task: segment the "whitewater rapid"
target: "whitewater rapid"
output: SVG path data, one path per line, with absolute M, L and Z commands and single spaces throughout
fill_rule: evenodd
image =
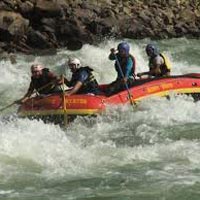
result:
M 171 93 L 170 100 L 163 98 L 151 98 L 140 103 L 133 110 L 130 105 L 108 108 L 105 113 L 95 118 L 79 117 L 66 128 L 62 128 L 58 125 L 46 124 L 42 121 L 18 118 L 17 113 L 17 106 L 15 105 L 2 112 L 0 116 L 0 185 L 4 186 L 0 189 L 0 197 L 34 199 L 38 196 L 44 199 L 74 199 L 88 197 L 122 198 L 127 199 L 137 197 L 161 197 L 165 198 L 175 190 L 181 196 L 184 190 L 190 193 L 191 187 L 196 195 L 197 191 L 196 184 L 200 182 L 200 137 L 199 132 L 200 102 L 194 102 L 190 96 L 177 96 Z M 112 62 L 107 59 L 110 48 L 116 47 L 119 41 L 111 40 L 97 46 L 85 45 L 78 51 L 59 50 L 56 56 L 28 56 L 17 54 L 17 64 L 11 64 L 9 60 L 1 60 L 0 65 L 0 72 L 1 76 L 0 83 L 0 106 L 4 107 L 25 94 L 30 82 L 30 65 L 36 61 L 43 63 L 56 73 L 70 76 L 68 69 L 64 69 L 63 65 L 69 56 L 76 56 L 80 58 L 83 64 L 93 67 L 99 83 L 108 83 L 115 79 L 116 74 Z M 195 72 L 199 72 L 200 61 L 198 60 L 199 48 L 198 41 L 184 39 L 165 40 L 158 42 L 159 47 L 170 59 L 173 65 L 173 74 L 181 74 Z M 147 70 L 147 59 L 144 49 L 149 39 L 138 41 L 130 41 L 132 53 L 136 58 L 138 72 Z

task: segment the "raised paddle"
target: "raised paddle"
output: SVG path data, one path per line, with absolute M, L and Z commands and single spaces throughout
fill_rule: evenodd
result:
M 133 105 L 134 107 L 134 103 L 132 99 L 132 96 L 129 89 L 127 82 L 124 82 L 124 84 L 126 88 L 130 102 L 130 103 L 134 109 Z M 122 77 L 125 78 L 125 76 L 122 70 L 121 66 L 117 57 L 116 54 L 114 54 L 117 65 L 119 70 Z

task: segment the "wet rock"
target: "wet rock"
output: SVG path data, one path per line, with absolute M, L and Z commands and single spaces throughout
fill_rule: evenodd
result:
M 34 48 L 41 49 L 50 48 L 51 46 L 50 42 L 48 41 L 48 37 L 44 34 L 46 33 L 39 32 L 41 31 L 35 30 L 30 28 L 27 34 L 28 38 L 27 42 L 30 46 Z
M 51 0 L 37 0 L 36 3 L 35 8 L 35 12 L 39 15 L 45 17 L 51 17 L 55 16 L 55 17 L 59 15 L 60 13 L 60 8 L 59 3 L 58 5 L 55 1 Z
M 148 37 L 153 38 L 186 37 L 199 37 L 200 33 L 200 5 L 198 0 L 142 0 L 132 1 L 126 0 L 122 1 L 112 0 L 99 0 L 97 1 L 83 0 L 1 0 L 0 5 L 1 14 L 0 17 L 0 28 L 1 40 L 6 46 L 0 48 L 11 51 L 33 52 L 33 48 L 42 49 L 66 47 L 69 49 L 74 50 L 81 48 L 83 44 L 87 43 L 92 44 L 96 44 L 106 37 L 126 37 L 135 39 Z
M 81 49 L 83 45 L 83 41 L 82 43 L 81 41 L 77 39 L 73 39 L 71 40 L 66 43 L 67 49 L 74 51 L 77 50 Z
M 4 52 L 0 47 L 0 60 L 3 60 L 8 61 L 8 59 L 11 63 L 12 64 L 16 64 L 17 63 L 16 58 L 17 58 L 15 54 L 11 53 Z
M 0 20 L 0 29 L 7 31 L 8 33 L 12 35 L 21 34 L 21 35 L 25 34 L 29 24 L 29 20 L 23 18 L 20 14 L 12 12 L 6 11 L 1 11 Z
M 25 1 L 27 2 L 22 2 L 19 6 L 20 13 L 22 13 L 22 15 L 29 16 L 31 15 L 34 9 L 34 3 L 33 3 L 29 1 Z

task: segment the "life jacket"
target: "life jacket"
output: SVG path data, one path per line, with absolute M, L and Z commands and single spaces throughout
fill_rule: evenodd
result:
M 87 66 L 85 67 L 80 67 L 74 74 L 73 72 L 72 78 L 69 85 L 73 87 L 77 82 L 79 78 L 79 76 L 82 72 L 83 71 L 87 71 L 88 75 L 88 78 L 84 81 L 82 86 L 79 90 L 78 93 L 80 94 L 94 92 L 97 88 L 98 90 L 98 83 L 93 74 L 92 73 L 93 69 Z
M 48 85 L 52 80 L 53 79 L 48 76 L 49 70 L 48 68 L 44 68 L 43 70 L 42 68 L 42 75 L 38 78 L 31 77 L 31 80 L 33 84 L 34 88 L 35 89 L 37 90 L 39 94 L 46 94 L 51 93 L 51 92 L 55 87 L 55 86 L 53 83 L 51 86 L 51 83 L 48 87 Z M 44 87 L 45 86 L 47 85 L 47 87 Z M 42 89 L 43 86 L 44 88 Z
M 157 75 L 154 76 L 163 76 L 167 74 L 167 72 L 170 72 L 171 70 L 171 64 L 168 58 L 163 54 L 159 54 L 159 56 L 161 56 L 163 58 L 164 62 L 160 67 L 161 74 Z M 154 65 L 154 62 L 153 64 L 154 59 L 157 55 L 155 56 L 150 58 L 149 63 L 150 70 Z
M 119 56 L 117 56 L 119 62 L 123 75 L 127 74 L 126 73 L 126 69 L 127 63 L 129 58 L 131 58 L 131 59 L 133 63 L 131 71 L 131 77 L 132 75 L 135 79 L 135 71 L 136 61 L 134 57 L 134 55 L 133 57 L 130 53 L 129 55 L 126 59 L 122 58 Z M 117 64 L 117 61 L 115 64 L 115 68 L 119 75 L 120 74 L 121 74 L 119 67 Z
M 164 55 L 165 54 L 160 54 L 160 55 L 164 60 L 165 65 L 168 70 L 171 71 L 172 66 L 170 60 L 168 59 L 169 58 Z

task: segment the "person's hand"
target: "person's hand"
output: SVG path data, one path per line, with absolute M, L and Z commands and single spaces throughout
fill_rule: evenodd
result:
M 123 78 L 122 81 L 123 83 L 127 83 L 128 79 L 127 77 Z
M 70 96 L 71 95 L 70 92 L 65 92 L 65 96 Z
M 113 55 L 114 54 L 116 53 L 116 49 L 115 48 L 111 48 L 110 51 Z
M 16 104 L 22 104 L 26 102 L 29 98 L 30 97 L 25 97 L 21 99 L 15 101 Z

